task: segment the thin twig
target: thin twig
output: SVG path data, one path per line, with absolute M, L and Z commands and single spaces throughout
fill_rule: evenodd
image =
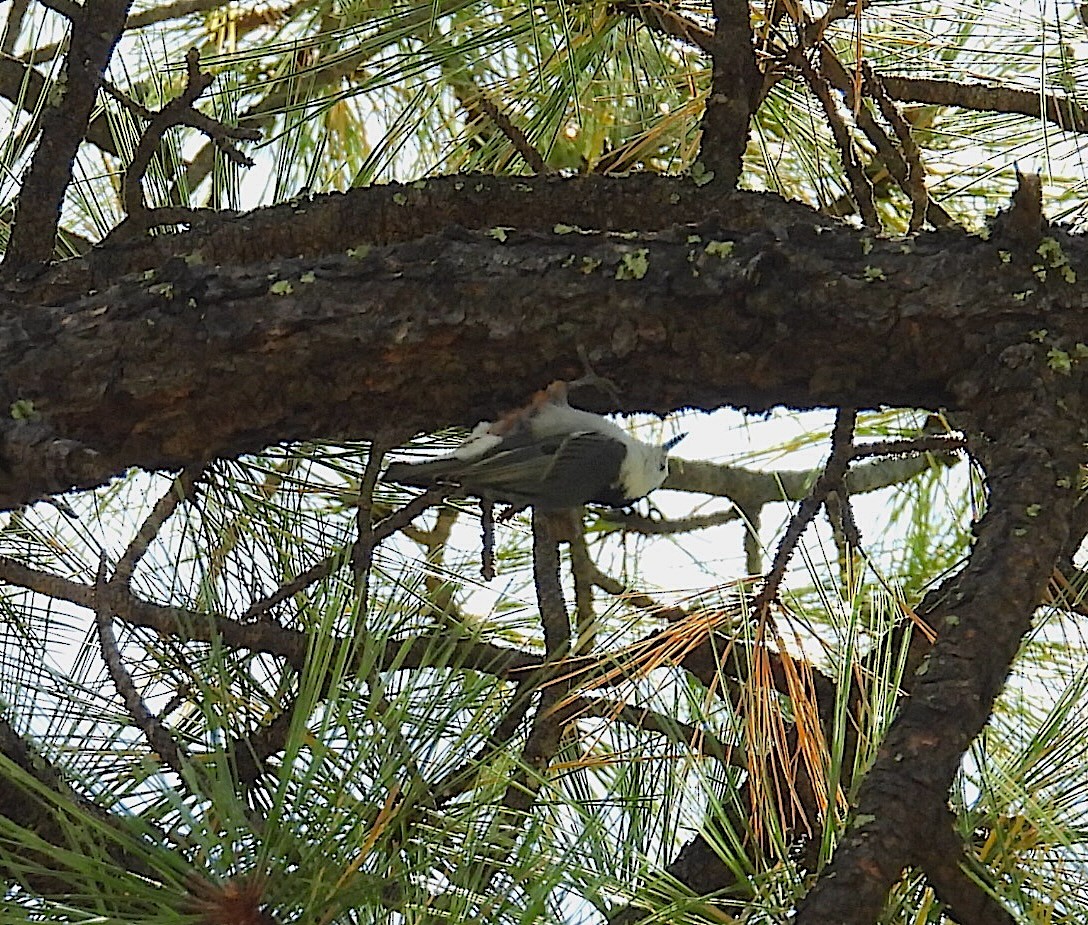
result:
M 864 87 L 875 101 L 883 117 L 892 127 L 900 144 L 901 151 L 908 168 L 903 187 L 911 199 L 912 209 L 909 230 L 914 233 L 921 229 L 927 217 L 929 197 L 925 182 L 925 171 L 919 148 L 913 137 L 910 126 L 888 95 L 881 81 L 867 62 L 862 62 L 862 71 L 865 81 Z
M 512 739 L 521 725 L 532 703 L 532 697 L 540 685 L 541 677 L 538 673 L 526 676 L 519 681 L 503 715 L 488 734 L 484 742 L 471 758 L 435 782 L 432 788 L 435 797 L 436 805 L 440 805 L 471 788 L 472 782 L 483 766 Z
M 356 587 L 356 594 L 360 596 L 365 603 L 367 599 L 367 586 L 375 548 L 377 544 L 373 519 L 373 494 L 385 455 L 387 447 L 373 441 L 369 449 L 360 485 L 356 516 L 357 539 L 351 553 L 351 559 Z
M 431 487 L 407 504 L 381 520 L 375 525 L 374 532 L 376 542 L 383 540 L 406 526 L 427 509 L 442 503 L 451 496 L 451 489 L 447 486 Z
M 170 207 L 166 210 L 151 210 L 146 204 L 143 191 L 142 180 L 167 130 L 175 125 L 185 125 L 195 128 L 208 136 L 230 161 L 249 168 L 255 163 L 237 148 L 233 140 L 258 140 L 261 134 L 255 129 L 228 126 L 194 109 L 193 104 L 215 79 L 212 75 L 202 73 L 199 66 L 199 51 L 194 47 L 186 55 L 187 83 L 181 95 L 167 103 L 153 115 L 138 144 L 124 178 L 122 194 L 128 216 L 139 230 L 145 230 L 156 224 L 170 224 L 192 220 L 194 213 L 177 207 Z
M 280 603 L 332 574 L 339 565 L 351 557 L 355 544 L 349 544 L 345 549 L 339 550 L 327 556 L 316 564 L 283 584 L 265 598 L 255 602 L 239 618 L 244 621 L 253 620 L 263 615 Z
M 925 436 L 858 445 L 853 446 L 852 459 L 858 459 L 876 456 L 900 456 L 930 454 L 950 454 L 966 449 L 966 440 L 962 437 L 941 434 Z
M 714 34 L 695 21 L 677 12 L 673 8 L 655 0 L 617 0 L 610 5 L 610 10 L 639 19 L 654 31 L 680 40 L 700 49 L 709 55 L 713 52 Z
M 122 661 L 118 645 L 112 627 L 112 618 L 109 603 L 111 589 L 106 579 L 106 565 L 104 557 L 99 564 L 94 593 L 94 608 L 96 625 L 103 658 L 115 687 L 120 695 L 127 711 L 134 724 L 144 735 L 151 747 L 168 766 L 183 777 L 188 759 L 162 723 L 149 709 L 137 690 L 133 681 Z
M 278 604 L 332 574 L 341 563 L 352 560 L 356 544 L 352 543 L 343 549 L 330 554 L 313 566 L 282 585 L 266 597 L 253 603 L 242 615 L 241 620 L 252 620 L 266 613 Z M 371 535 L 375 546 L 383 540 L 408 524 L 427 509 L 444 500 L 448 495 L 448 488 L 431 488 L 401 508 L 375 524 Z
M 575 616 L 575 641 L 571 652 L 576 656 L 587 656 L 596 648 L 597 618 L 594 606 L 594 589 L 600 572 L 590 555 L 583 530 L 578 530 L 571 537 L 569 544 L 571 570 L 574 582 Z
M 480 502 L 481 512 L 481 576 L 484 581 L 490 581 L 496 576 L 495 559 L 495 526 L 494 501 L 488 498 L 481 498 Z
M 114 585 L 128 585 L 136 566 L 167 520 L 177 508 L 181 501 L 191 497 L 195 483 L 203 471 L 204 466 L 186 467 L 172 482 L 166 492 L 162 495 L 138 530 L 136 534 L 117 563 L 110 581 Z
M 840 490 L 832 490 L 825 499 L 825 511 L 832 530 L 832 537 L 838 554 L 840 578 L 844 586 L 849 586 L 853 572 L 853 566 L 856 553 L 861 550 L 861 537 L 848 496 Z
M 102 91 L 116 101 L 133 114 L 149 122 L 156 118 L 156 112 L 146 107 L 116 87 L 111 81 L 103 79 L 102 86 Z
M 820 509 L 829 492 L 842 485 L 851 459 L 853 445 L 852 440 L 857 410 L 844 408 L 838 411 L 831 437 L 831 452 L 827 463 L 808 496 L 802 501 L 794 514 L 778 547 L 763 587 L 754 598 L 753 610 L 760 614 L 764 613 L 776 596 L 790 559 L 804 531 Z
M 531 143 L 523 131 L 490 99 L 485 91 L 478 89 L 478 95 L 471 100 L 471 105 L 481 110 L 506 137 L 534 172 L 538 175 L 545 175 L 553 172 L 548 166 L 540 153 Z
M 850 498 L 843 488 L 834 492 L 840 503 L 840 520 L 843 532 L 848 544 L 855 549 L 860 549 L 862 544 L 861 534 L 857 524 Z
M 588 554 L 588 549 L 584 553 L 578 547 L 585 546 L 584 537 L 579 545 L 577 540 L 571 542 L 572 569 L 577 574 L 580 569 L 592 584 L 611 596 L 624 598 L 624 602 L 650 616 L 672 622 L 676 622 L 690 615 L 683 608 L 663 605 L 647 594 L 631 591 L 620 581 L 602 571 Z M 581 642 L 579 641 L 580 654 L 587 654 L 581 651 Z
M 673 716 L 630 704 L 624 701 L 601 697 L 586 698 L 578 697 L 570 701 L 572 710 L 578 718 L 590 716 L 621 722 L 646 732 L 664 736 L 669 741 L 682 746 L 694 753 L 712 757 L 724 765 L 743 769 L 747 767 L 743 748 L 734 749 L 712 733 L 692 724 L 681 722 Z
M 855 123 L 877 151 L 877 156 L 900 187 L 910 195 L 906 185 L 910 169 L 901 152 L 892 141 L 888 134 L 866 106 L 860 106 L 854 114 Z M 835 88 L 847 98 L 854 91 L 855 81 L 838 59 L 830 45 L 823 41 L 818 47 L 821 71 Z M 939 203 L 929 201 L 925 217 L 936 227 L 953 227 L 958 224 Z
M 828 123 L 840 152 L 842 163 L 864 224 L 872 229 L 880 229 L 881 225 L 873 197 L 873 189 L 858 159 L 858 151 L 832 96 L 827 80 L 814 69 L 802 49 L 791 49 L 788 61 L 795 66 L 823 107 Z
M 515 837 L 519 818 L 532 808 L 567 721 L 568 709 L 558 707 L 566 689 L 566 684 L 546 683 L 540 687 L 540 694 L 527 738 L 521 752 L 519 766 L 505 790 L 501 804 L 493 821 L 493 833 L 503 839 Z M 549 516 L 533 512 L 533 573 L 546 650 L 544 674 L 569 653 L 571 640 L 570 623 L 564 603 L 559 573 L 559 548 L 556 533 L 549 521 Z M 483 865 L 477 884 L 478 888 L 489 884 L 500 869 L 501 859 Z
M 624 531 L 641 535 L 669 535 L 711 528 L 733 522 L 741 518 L 741 512 L 735 507 L 727 510 L 677 519 L 657 519 L 636 513 L 608 512 L 605 516 L 608 522 L 620 524 Z
M 233 757 L 237 779 L 245 790 L 252 791 L 259 779 L 267 770 L 266 765 L 268 758 L 284 749 L 294 718 L 294 708 L 297 701 L 297 695 L 268 723 L 251 734 L 243 734 L 225 747 L 225 752 Z

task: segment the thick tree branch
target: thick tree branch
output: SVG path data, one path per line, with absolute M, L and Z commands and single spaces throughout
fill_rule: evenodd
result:
M 715 27 L 710 48 L 712 63 L 711 87 L 702 121 L 702 137 L 699 156 L 706 177 L 712 175 L 721 184 L 731 188 L 736 186 L 748 140 L 750 119 L 758 103 L 762 76 L 756 62 L 751 24 L 751 13 L 747 0 L 713 0 Z
M 722 201 L 730 209 L 699 225 L 630 239 L 598 234 L 509 232 L 503 244 L 486 234 L 459 231 L 353 254 L 338 253 L 245 266 L 220 264 L 217 252 L 203 249 L 82 299 L 34 310 L 10 303 L 0 309 L 0 408 L 29 407 L 59 435 L 99 452 L 71 487 L 87 487 L 130 465 L 165 469 L 315 435 L 402 439 L 415 431 L 490 418 L 545 382 L 577 369 L 577 347 L 589 345 L 591 356 L 622 388 L 626 411 L 738 405 L 963 407 L 990 386 L 973 361 L 981 350 L 1015 349 L 1030 369 L 1045 370 L 1053 354 L 1088 341 L 1088 325 L 1077 292 L 1056 273 L 1042 283 L 1035 274 L 1042 258 L 1031 251 L 1009 258 L 996 243 L 950 233 L 923 235 L 911 242 L 862 241 L 856 232 L 772 196 L 739 194 Z M 9 507 L 57 489 L 29 458 L 6 453 L 0 505 Z M 1088 242 L 1057 235 L 1055 245 L 1073 267 L 1088 265 Z M 1031 340 L 1046 311 L 1046 343 Z M 647 269 L 633 280 L 623 270 L 644 260 Z M 566 189 L 559 180 L 538 182 L 541 190 Z M 327 198 L 332 220 L 340 197 Z
M 1069 534 L 1085 433 L 1083 408 L 1078 398 L 1082 375 L 1071 374 L 1073 392 L 1069 392 L 1062 373 L 1044 373 L 1028 382 L 1008 350 L 979 408 L 987 435 L 972 447 L 988 472 L 989 510 L 976 529 L 977 541 L 966 569 L 956 579 L 953 591 L 921 616 L 938 629 L 938 640 L 911 687 L 911 695 L 888 734 L 859 794 L 856 823 L 838 851 L 830 868 L 798 910 L 798 923 L 870 923 L 878 918 L 889 889 L 907 865 L 926 863 L 932 846 L 947 838 L 947 796 L 965 750 L 986 721 Z M 941 896 L 944 903 L 954 903 L 956 896 Z M 1055 400 L 1055 386 L 1065 397 Z
M 62 201 L 71 179 L 73 161 L 88 124 L 105 69 L 123 30 L 131 0 L 87 0 L 74 16 L 64 96 L 56 107 L 48 110 L 42 117 L 42 133 L 38 148 L 21 185 L 9 246 L 0 269 L 5 276 L 12 276 L 31 265 L 45 264 L 52 257 Z
M 689 181 L 647 174 L 634 174 L 620 179 L 598 176 L 534 178 L 471 176 L 434 177 L 419 183 L 379 185 L 256 210 L 242 215 L 210 213 L 193 224 L 192 231 L 100 247 L 85 259 L 57 266 L 38 286 L 25 290 L 25 299 L 58 304 L 94 289 L 105 289 L 122 276 L 164 266 L 172 260 L 206 253 L 222 264 L 263 262 L 278 256 L 323 256 L 413 240 L 447 231 L 450 226 L 487 230 L 499 225 L 550 232 L 558 224 L 575 229 L 660 230 L 720 211 L 731 223 L 754 229 L 767 226 L 766 197 L 739 196 L 719 183 L 699 186 Z

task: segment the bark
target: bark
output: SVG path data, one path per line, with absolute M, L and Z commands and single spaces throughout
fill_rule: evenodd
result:
M 798 910 L 797 923 L 869 923 L 878 919 L 888 891 L 906 865 L 930 865 L 943 876 L 955 864 L 935 847 L 950 843 L 953 820 L 945 802 L 964 752 L 986 723 L 1070 531 L 1085 430 L 1080 400 L 1047 375 L 1030 381 L 1014 363 L 996 371 L 989 391 L 976 403 L 986 435 L 972 447 L 988 472 L 989 510 L 977 527 L 977 542 L 953 592 L 921 614 L 940 633 L 933 651 L 915 674 L 908 698 L 862 785 L 856 808 L 856 822 L 826 873 Z M 1013 921 L 978 906 L 978 895 L 961 889 L 953 878 L 944 876 L 934 884 L 947 890 L 940 898 L 964 922 Z
M 62 200 L 72 178 L 72 169 L 77 149 L 86 132 L 104 72 L 123 30 L 131 0 L 88 0 L 85 4 L 72 10 L 71 48 L 67 57 L 67 73 L 63 93 L 58 104 L 43 114 L 40 139 L 30 166 L 24 175 L 15 209 L 15 219 L 0 270 L 7 277 L 37 273 L 37 265 L 44 265 L 53 255 Z
M 951 232 L 931 233 L 907 242 L 877 240 L 770 195 L 733 194 L 711 220 L 634 237 L 547 230 L 494 233 L 453 228 L 416 239 L 347 253 L 341 237 L 337 250 L 308 256 L 225 263 L 229 248 L 200 247 L 192 236 L 180 236 L 175 256 L 93 293 L 35 305 L 10 287 L 0 309 L 0 400 L 22 420 L 7 422 L 0 504 L 10 507 L 65 488 L 92 486 L 131 465 L 169 468 L 314 436 L 395 439 L 452 424 L 468 424 L 514 405 L 541 384 L 578 371 L 579 348 L 622 389 L 624 411 L 721 407 L 903 406 L 969 408 L 988 392 L 994 371 L 1008 367 L 1032 381 L 1088 342 L 1084 287 L 1068 284 L 1055 268 L 1043 282 L 1037 278 L 1044 259 L 1033 250 Z M 1055 246 L 1073 268 L 1085 264 L 1085 242 L 1058 234 Z M 310 213 L 342 209 L 341 196 L 310 202 Z M 564 189 L 565 181 L 549 181 L 540 196 Z
M 711 173 L 718 182 L 731 187 L 735 187 L 742 171 L 742 161 L 748 142 L 750 120 L 759 104 L 762 75 L 756 60 L 748 0 L 715 0 L 713 7 L 715 26 L 712 40 L 709 46 L 712 63 L 711 85 L 702 122 L 700 157 L 704 172 L 699 176 L 710 178 Z

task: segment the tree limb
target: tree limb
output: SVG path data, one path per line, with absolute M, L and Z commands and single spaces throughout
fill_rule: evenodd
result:
M 121 36 L 132 0 L 87 0 L 74 16 L 65 93 L 59 104 L 42 116 L 42 135 L 37 149 L 22 182 L 8 248 L 0 268 L 0 275 L 11 277 L 48 262 L 52 258 L 62 202 L 72 176 L 72 167 L 78 146 L 85 133 L 101 82 L 115 45 Z
M 698 156 L 706 176 L 712 175 L 722 186 L 735 187 L 741 172 L 742 160 L 748 143 L 750 120 L 758 105 L 762 76 L 756 61 L 751 23 L 751 12 L 747 0 L 712 0 L 715 25 L 710 51 L 712 63 L 711 86 L 702 120 L 702 137 Z
M 987 469 L 989 509 L 976 528 L 977 541 L 968 563 L 948 593 L 920 615 L 939 631 L 937 642 L 911 684 L 911 694 L 884 741 L 858 795 L 856 820 L 821 880 L 798 908 L 798 925 L 832 922 L 867 924 L 877 919 L 891 886 L 907 865 L 926 862 L 928 849 L 947 835 L 947 795 L 967 747 L 986 722 L 1069 533 L 1085 433 L 1083 409 L 1076 398 L 1055 403 L 1052 391 L 1063 375 L 1041 375 L 1030 388 L 1014 368 L 1005 367 L 994 379 L 981 408 L 987 434 L 971 448 Z
M 594 344 L 595 358 L 623 388 L 625 411 L 786 404 L 807 408 L 857 402 L 858 406 L 963 407 L 989 387 L 973 360 L 980 350 L 1012 350 L 1034 369 L 1046 369 L 1050 354 L 1088 341 L 1088 325 L 1073 288 L 1058 277 L 1041 285 L 1033 270 L 1041 258 L 1031 250 L 1005 261 L 994 243 L 952 234 L 921 235 L 908 245 L 878 239 L 863 247 L 856 232 L 769 196 L 736 194 L 733 209 L 696 226 L 645 235 L 637 242 L 603 234 L 509 233 L 503 244 L 484 233 L 458 231 L 359 253 L 241 265 L 201 263 L 201 253 L 166 261 L 152 276 L 127 277 L 101 293 L 27 312 L 23 304 L 0 305 L 0 407 L 19 401 L 34 409 L 56 433 L 100 453 L 69 487 L 89 487 L 130 465 L 165 469 L 312 436 L 404 439 L 412 433 L 487 419 L 575 365 L 578 344 Z M 8 471 L 0 480 L 0 506 L 13 506 L 57 490 L 32 458 L 4 456 Z M 1088 242 L 1053 232 L 1071 266 L 1088 265 Z M 621 265 L 643 247 L 649 268 L 641 280 L 622 280 Z M 1030 340 L 1046 305 L 1046 344 Z M 728 241 L 729 253 L 709 252 L 709 242 Z M 487 382 L 475 374 L 484 364 L 491 371 Z M 340 204 L 329 196 L 330 221 Z
M 1067 131 L 1082 133 L 1088 131 L 1088 112 L 1070 97 L 1054 94 L 1041 94 L 1037 91 L 987 84 L 928 78 L 917 78 L 881 73 L 879 77 L 888 95 L 895 99 L 933 105 L 946 105 L 975 111 L 1020 114 L 1044 119 Z

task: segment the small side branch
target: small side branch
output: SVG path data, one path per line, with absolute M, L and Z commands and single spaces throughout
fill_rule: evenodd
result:
M 126 210 L 129 216 L 126 233 L 142 232 L 155 225 L 190 221 L 197 214 L 194 210 L 179 208 L 149 209 L 145 202 L 142 181 L 152 158 L 159 147 L 166 131 L 173 126 L 186 125 L 202 131 L 235 164 L 250 167 L 255 163 L 240 151 L 234 142 L 238 140 L 258 140 L 261 134 L 253 129 L 228 126 L 194 109 L 193 103 L 213 83 L 214 77 L 199 70 L 199 51 L 193 47 L 186 55 L 187 83 L 181 95 L 168 103 L 157 113 L 141 112 L 150 122 L 140 140 L 125 176 L 122 193 Z
M 144 735 L 151 747 L 170 768 L 183 776 L 187 759 L 173 738 L 158 718 L 149 709 L 137 690 L 130 674 L 124 666 L 112 627 L 112 617 L 109 605 L 110 589 L 105 577 L 106 567 L 104 559 L 100 564 L 95 586 L 94 599 L 95 620 L 103 657 L 112 680 L 133 722 Z
M 344 549 L 327 556 L 318 563 L 282 585 L 266 597 L 253 603 L 242 616 L 242 620 L 253 620 L 263 615 L 280 603 L 328 576 L 345 560 L 354 561 L 355 547 L 354 542 Z M 425 510 L 447 498 L 447 489 L 432 488 L 374 525 L 369 535 L 373 547 L 389 536 L 405 527 Z
M 736 507 L 727 510 L 675 519 L 657 519 L 635 513 L 627 514 L 621 513 L 609 514 L 608 520 L 622 525 L 624 531 L 641 535 L 670 535 L 695 531 L 723 525 L 741 519 L 742 515 Z
M 921 160 L 920 150 L 912 135 L 910 126 L 889 97 L 882 83 L 867 62 L 863 62 L 862 66 L 866 90 L 876 102 L 882 116 L 888 121 L 896 135 L 907 167 L 907 172 L 902 182 L 903 188 L 911 199 L 912 209 L 909 230 L 914 233 L 921 229 L 927 217 L 929 198 L 925 182 L 925 170 Z
M 852 459 L 858 459 L 876 456 L 904 456 L 928 454 L 947 455 L 966 449 L 966 440 L 962 437 L 943 435 L 934 435 L 857 445 L 852 448 Z
M 483 89 L 478 89 L 476 96 L 469 101 L 468 106 L 481 111 L 502 133 L 510 142 L 536 175 L 544 175 L 552 172 L 539 152 L 531 143 L 524 133 L 499 106 L 494 103 Z
M 678 39 L 702 50 L 708 54 L 713 54 L 714 34 L 693 20 L 677 12 L 673 8 L 655 0 L 617 0 L 610 6 L 615 12 L 639 19 L 654 31 Z
M 843 483 L 852 456 L 853 446 L 852 441 L 856 416 L 856 409 L 839 409 L 832 433 L 832 447 L 830 457 L 808 496 L 802 501 L 792 518 L 778 547 L 764 586 L 756 596 L 754 602 L 754 610 L 758 613 L 764 613 L 777 595 L 778 589 L 785 575 L 787 565 L 804 531 L 819 511 L 829 493 Z
M 540 677 L 539 698 L 520 757 L 520 766 L 507 786 L 494 823 L 494 834 L 502 839 L 513 838 L 518 830 L 519 817 L 529 812 L 535 802 L 569 716 L 569 707 L 561 703 L 568 684 L 549 680 L 555 664 L 569 653 L 571 642 L 570 624 L 563 598 L 559 572 L 559 550 L 557 532 L 547 516 L 533 512 L 533 572 L 546 649 L 545 667 Z M 480 884 L 488 884 L 499 871 L 499 862 L 486 864 L 480 874 Z
M 365 605 L 368 588 L 368 582 L 374 551 L 378 542 L 374 524 L 373 495 L 387 447 L 372 443 L 369 449 L 366 463 L 360 483 L 356 522 L 358 536 L 351 554 L 351 559 L 357 594 L 361 596 Z
M 115 567 L 111 581 L 113 585 L 129 585 L 136 566 L 167 520 L 177 508 L 181 501 L 192 496 L 196 481 L 204 467 L 188 467 L 180 473 L 156 504 L 139 529 Z
M 863 221 L 867 227 L 877 230 L 881 227 L 875 204 L 872 187 L 858 158 L 858 151 L 833 97 L 826 79 L 819 74 L 808 60 L 804 51 L 800 49 L 793 49 L 789 57 L 790 63 L 794 65 L 822 106 L 836 143 L 839 149 L 844 169 L 851 186 L 852 193 Z
M 1088 132 L 1088 112 L 1074 100 L 1065 96 L 1050 94 L 1040 97 L 1039 92 L 986 84 L 881 74 L 880 79 L 888 95 L 894 99 L 929 104 L 954 106 L 975 111 L 1008 113 L 1043 118 L 1064 130 L 1079 133 Z

